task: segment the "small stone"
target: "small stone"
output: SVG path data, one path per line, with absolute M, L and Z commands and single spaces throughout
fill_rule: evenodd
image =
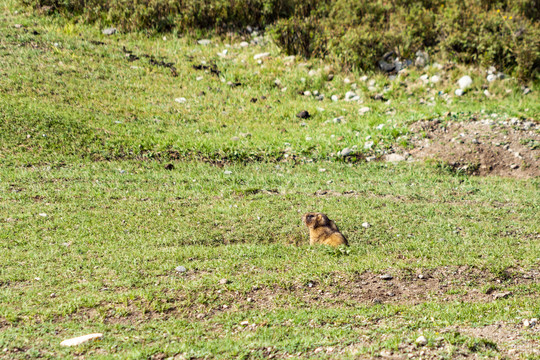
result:
M 464 90 L 460 89 L 456 89 L 455 91 L 455 95 L 460 97 L 461 96 L 464 94 Z
M 302 119 L 306 119 L 311 117 L 311 116 L 308 111 L 304 110 L 301 111 L 295 116 Z
M 313 94 L 309 91 L 304 91 L 303 95 L 306 96 L 310 96 Z
M 523 321 L 523 327 L 528 328 L 530 327 L 530 323 L 529 320 L 525 319 Z
M 320 167 L 319 172 L 326 172 L 326 169 L 325 168 L 321 168 Z
M 241 47 L 248 47 L 249 45 L 249 43 L 245 41 L 242 42 L 238 45 Z
M 373 147 L 374 143 L 373 141 L 366 141 L 364 145 L 364 149 L 371 149 Z
M 224 278 L 220 280 L 219 279 L 219 283 L 220 285 L 224 285 L 230 283 L 230 281 L 228 279 Z
M 73 338 L 65 340 L 60 343 L 61 346 L 75 346 L 94 340 L 102 339 L 103 335 L 102 333 L 93 333 L 95 334 L 91 334 Z
M 488 82 L 492 82 L 496 80 L 497 80 L 497 76 L 493 74 L 489 74 L 486 79 L 487 79 Z
M 495 293 L 493 296 L 494 300 L 503 299 L 505 299 L 511 296 L 512 294 L 512 292 L 503 292 L 501 293 Z
M 353 150 L 347 147 L 345 148 L 338 153 L 340 156 L 345 157 L 349 155 L 353 152 Z
M 46 217 L 49 216 L 45 213 L 39 213 L 38 215 L 42 217 Z
M 345 101 L 351 101 L 357 96 L 355 92 L 351 91 L 348 91 L 345 95 Z
M 530 326 L 533 327 L 537 325 L 538 321 L 538 319 L 537 318 L 534 318 L 530 319 Z
M 107 36 L 114 35 L 116 32 L 117 34 L 117 29 L 113 27 L 111 28 L 107 28 L 102 30 L 102 33 L 105 35 L 109 35 Z
M 515 164 L 511 164 L 510 167 L 511 169 L 515 169 L 519 168 L 519 165 Z
M 247 300 L 247 302 L 253 302 L 253 299 L 250 297 L 248 297 Z
M 249 321 L 244 321 L 240 322 L 240 325 L 245 326 L 249 325 Z
M 371 301 L 375 304 L 382 304 L 382 300 L 378 299 L 379 298 L 375 298 Z
M 430 79 L 430 80 L 432 83 L 436 83 L 440 82 L 441 79 L 440 78 L 438 75 L 433 75 Z
M 385 161 L 390 162 L 400 162 L 406 160 L 404 156 L 399 154 L 395 154 L 389 154 L 385 155 Z
M 186 272 L 188 270 L 183 266 L 177 266 L 175 269 L 177 272 L 182 273 Z
M 310 70 L 308 73 L 308 76 L 312 77 L 316 75 L 318 73 L 314 70 Z
M 348 78 L 344 78 L 344 80 L 343 80 L 345 84 L 347 84 L 351 83 L 351 80 Z
M 369 107 L 363 107 L 359 109 L 360 116 L 361 115 L 363 115 L 371 110 Z
M 14 24 L 14 27 L 17 29 L 22 29 L 24 26 L 21 24 Z
M 420 346 L 424 346 L 427 345 L 427 339 L 423 336 L 419 336 L 415 341 L 416 344 Z
M 333 121 L 333 123 L 338 124 L 342 122 L 342 117 L 339 117 L 335 118 L 331 121 Z
M 467 75 L 462 77 L 458 80 L 458 82 L 459 88 L 463 90 L 470 87 L 471 86 L 473 82 L 471 77 Z
M 392 280 L 393 278 L 393 276 L 389 274 L 384 274 L 380 276 L 380 279 L 385 280 Z
M 176 101 L 174 102 L 182 103 L 180 104 L 185 103 L 187 102 L 186 98 L 182 97 L 177 98 L 173 99 Z
M 241 139 L 237 136 L 235 136 L 230 139 L 233 141 L 238 141 Z
M 270 53 L 268 52 L 264 52 L 266 53 L 260 53 L 253 56 L 254 60 L 257 60 L 265 58 L 270 56 Z
M 375 128 L 378 130 L 382 130 L 384 128 L 384 124 L 380 124 Z
M 486 89 L 487 90 L 483 90 L 485 91 L 483 92 L 486 97 L 491 97 L 491 93 Z
M 196 42 L 200 45 L 204 45 L 205 46 L 211 44 L 211 40 L 207 39 L 201 39 Z
M 340 98 L 336 95 L 332 95 L 331 98 L 332 101 L 337 102 L 339 99 Z
M 526 95 L 530 93 L 531 92 L 530 88 L 526 87 L 523 89 L 523 95 Z
M 225 175 L 229 175 L 233 173 L 231 172 L 233 171 L 228 170 L 224 171 L 224 173 Z
M 332 81 L 334 77 L 334 74 L 330 73 L 332 74 L 328 74 L 327 79 L 327 81 Z
M 372 227 L 370 226 L 372 225 L 367 222 L 363 222 L 362 225 L 362 227 L 367 228 L 365 229 Z

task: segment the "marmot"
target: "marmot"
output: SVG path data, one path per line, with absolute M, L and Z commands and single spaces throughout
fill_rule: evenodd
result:
M 342 245 L 348 246 L 347 240 L 340 232 L 334 221 L 330 220 L 324 213 L 306 213 L 302 218 L 303 221 L 310 230 L 310 245 L 321 244 L 329 245 L 335 247 Z

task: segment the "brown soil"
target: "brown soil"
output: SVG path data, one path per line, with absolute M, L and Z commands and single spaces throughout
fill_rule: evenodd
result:
M 444 162 L 453 170 L 475 175 L 495 175 L 522 178 L 527 178 L 540 176 L 540 124 L 532 120 L 522 120 L 515 118 L 508 120 L 494 120 L 490 118 L 479 120 L 474 118 L 469 121 L 458 122 L 437 119 L 429 121 L 420 121 L 411 126 L 412 136 L 409 140 L 414 147 L 409 153 L 413 159 L 435 159 Z

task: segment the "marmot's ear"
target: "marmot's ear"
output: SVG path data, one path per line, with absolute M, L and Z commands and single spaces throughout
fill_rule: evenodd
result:
M 317 224 L 322 225 L 324 225 L 326 222 L 325 215 L 321 213 L 317 214 Z

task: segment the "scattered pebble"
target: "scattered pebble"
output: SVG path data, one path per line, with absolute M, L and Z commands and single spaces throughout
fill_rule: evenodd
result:
M 362 225 L 362 227 L 366 228 L 366 229 L 371 227 L 371 225 L 367 222 L 363 222 Z
M 228 279 L 224 278 L 220 280 L 219 279 L 219 283 L 220 285 L 224 285 L 230 283 L 230 281 Z
M 505 299 L 511 296 L 512 294 L 512 292 L 500 292 L 502 293 L 497 293 L 493 294 L 494 301 L 495 300 L 502 299 Z
M 231 172 L 233 171 L 228 170 L 224 171 L 224 173 L 225 175 L 229 175 L 233 173 Z
M 340 98 L 336 95 L 332 95 L 331 98 L 332 101 L 337 102 L 339 99 Z
M 243 321 L 239 323 L 241 324 L 240 325 L 244 326 L 248 326 L 249 325 L 249 321 Z
M 338 153 L 338 154 L 343 157 L 345 157 L 349 155 L 353 152 L 353 150 L 347 147 L 343 149 Z
M 470 87 L 471 86 L 473 82 L 471 77 L 467 75 L 462 77 L 458 80 L 458 82 L 459 88 L 463 90 Z
M 392 153 L 394 154 L 389 154 L 385 155 L 385 161 L 390 162 L 400 162 L 405 160 L 405 158 L 403 155 Z
M 248 47 L 249 45 L 249 43 L 245 41 L 242 42 L 238 45 L 241 47 Z
M 200 45 L 204 45 L 205 46 L 211 44 L 211 40 L 207 39 L 201 39 L 196 42 Z
M 182 97 L 178 97 L 180 98 L 175 98 L 174 100 L 179 103 L 183 103 L 187 102 L 186 98 Z
M 48 215 L 45 213 L 39 213 L 39 216 L 43 217 L 47 217 Z
M 371 110 L 369 107 L 363 107 L 359 109 L 360 116 L 361 115 L 363 115 Z
M 91 341 L 100 339 L 104 336 L 103 335 L 102 333 L 93 333 L 95 334 L 91 334 L 73 338 L 65 340 L 60 343 L 61 346 L 75 346 Z
M 107 28 L 102 30 L 102 33 L 105 35 L 109 35 L 107 36 L 113 35 L 117 33 L 117 29 L 113 27 L 111 28 Z
M 266 53 L 260 53 L 253 56 L 254 60 L 257 60 L 265 58 L 270 56 L 270 53 L 268 52 L 264 52 Z
M 424 346 L 427 345 L 427 339 L 423 336 L 419 336 L 415 341 L 416 344 L 420 346 Z
M 177 272 L 182 273 L 186 272 L 188 270 L 183 266 L 177 266 L 175 269 Z
M 366 141 L 364 145 L 364 149 L 371 149 L 373 147 L 374 143 L 373 141 Z
M 464 90 L 460 89 L 456 89 L 455 91 L 455 95 L 458 96 L 462 96 L 464 94 Z
M 389 274 L 384 274 L 380 276 L 380 279 L 385 280 L 392 280 L 393 278 L 393 276 Z
M 489 74 L 486 79 L 487 79 L 488 82 L 492 82 L 496 80 L 497 78 L 497 76 L 493 74 Z

